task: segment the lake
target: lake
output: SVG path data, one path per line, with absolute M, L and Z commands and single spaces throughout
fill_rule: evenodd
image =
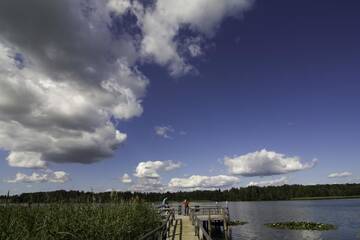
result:
M 305 239 L 314 240 L 347 240 L 360 239 L 360 199 L 350 199 L 348 200 L 326 200 L 286 201 L 252 202 L 229 202 L 228 205 L 232 220 L 239 220 L 249 222 L 245 225 L 232 227 L 232 239 L 236 240 L 240 239 L 249 240 L 259 239 L 264 240 L 280 239 L 285 240 L 301 240 Z M 318 231 L 284 230 L 271 229 L 263 225 L 266 223 L 280 222 L 283 221 L 310 221 L 333 224 L 337 226 L 337 230 L 326 231 L 322 232 Z M 219 203 L 219 205 L 225 206 L 225 203 Z M 206 204 L 214 205 L 214 203 L 208 203 Z M 204 205 L 203 202 L 198 205 Z

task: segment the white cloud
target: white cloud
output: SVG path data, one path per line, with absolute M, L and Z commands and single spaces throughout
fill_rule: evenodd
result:
M 64 183 L 68 181 L 69 179 L 69 174 L 63 171 L 54 171 L 47 170 L 47 171 L 40 173 L 33 172 L 31 175 L 27 175 L 22 173 L 17 173 L 15 178 L 6 182 L 10 183 L 43 183 L 47 182 L 54 183 Z
M 170 134 L 175 132 L 173 131 L 175 131 L 172 126 L 157 126 L 153 129 L 155 130 L 155 134 L 161 137 L 169 139 L 171 138 Z
M 137 165 L 136 170 L 134 176 L 141 178 L 158 179 L 160 178 L 159 172 L 170 171 L 180 168 L 182 164 L 179 162 L 175 162 L 170 160 L 168 161 L 153 161 L 141 162 Z
M 74 1 L 66 0 L 57 2 L 36 0 L 29 2 L 6 0 L 0 2 L 0 144 L 0 148 L 11 153 L 7 158 L 10 166 L 44 168 L 47 162 L 70 162 L 91 163 L 111 156 L 116 148 L 126 140 L 127 135 L 115 128 L 112 119 L 126 120 L 141 115 L 143 110 L 141 104 L 149 80 L 133 65 L 138 55 L 133 42 L 126 33 L 122 34 L 117 41 L 113 41 L 113 34 L 108 27 L 111 22 L 105 2 L 95 1 Z M 17 12 L 20 7 L 27 10 L 27 14 L 19 16 Z M 111 6 L 120 6 L 113 3 L 109 2 Z
M 141 115 L 143 111 L 142 104 L 149 81 L 139 69 L 139 65 L 151 61 L 168 67 L 171 75 L 181 75 L 193 69 L 188 59 L 204 54 L 203 44 L 206 39 L 210 39 L 223 19 L 229 16 L 238 16 L 252 5 L 253 0 L 231 0 L 227 1 L 209 0 L 155 0 L 152 4 L 138 1 L 118 0 L 97 1 L 93 0 L 32 1 L 2 0 L 0 5 L 0 149 L 9 152 L 8 161 L 11 166 L 39 168 L 46 166 L 50 162 L 65 163 L 69 162 L 90 163 L 112 156 L 114 152 L 127 138 L 126 134 L 119 131 L 118 120 L 127 120 Z M 180 36 L 184 27 L 193 32 L 192 36 Z M 19 8 L 26 9 L 26 14 L 18 14 Z M 129 20 L 126 14 L 131 14 L 137 20 Z M 169 136 L 165 131 L 164 137 Z
M 232 176 L 221 175 L 215 176 L 204 176 L 194 175 L 187 178 L 172 178 L 168 184 L 169 188 L 174 189 L 187 189 L 191 190 L 200 189 L 211 189 L 227 187 L 232 186 L 235 184 L 239 183 L 239 178 Z
M 230 173 L 235 175 L 250 176 L 268 176 L 288 173 L 291 172 L 299 171 L 311 168 L 315 166 L 317 160 L 315 158 L 312 162 L 306 163 L 302 163 L 299 157 L 288 157 L 283 154 L 270 151 L 264 149 L 262 150 L 231 158 L 225 156 L 224 163 L 228 168 Z
M 282 177 L 278 179 L 277 179 L 261 181 L 257 182 L 252 181 L 247 185 L 250 186 L 281 186 L 289 183 L 287 177 Z
M 332 173 L 328 175 L 328 178 L 340 178 L 352 176 L 352 173 L 350 172 L 344 171 L 346 172 L 340 172 Z
M 41 154 L 34 152 L 12 152 L 8 155 L 7 160 L 10 166 L 14 167 L 33 168 L 46 168 L 46 162 L 41 159 Z
M 244 11 L 248 10 L 254 1 L 250 0 L 184 0 L 180 1 L 176 0 L 156 0 L 152 6 L 145 7 L 135 0 L 131 6 L 131 10 L 137 17 L 138 21 L 138 25 L 143 35 L 141 42 L 141 53 L 143 57 L 153 59 L 157 64 L 168 66 L 169 70 L 172 75 L 180 75 L 190 71 L 194 68 L 188 62 L 182 50 L 187 48 L 191 57 L 196 57 L 202 54 L 201 46 L 192 44 L 189 40 L 194 37 L 183 37 L 182 41 L 177 37 L 182 29 L 189 29 L 196 38 L 201 39 L 211 38 L 215 33 L 219 25 L 225 17 L 232 16 L 238 17 Z M 128 8 L 127 4 L 121 4 L 119 14 L 123 13 L 124 6 Z
M 177 162 L 169 160 L 170 161 L 152 161 L 140 162 L 137 166 L 134 174 L 137 178 L 135 182 L 131 187 L 131 190 L 135 191 L 144 192 L 161 192 L 167 190 L 167 186 L 162 183 L 160 174 L 164 172 L 172 171 L 181 167 L 182 166 L 181 162 Z
M 128 184 L 132 183 L 132 179 L 130 177 L 126 172 L 122 177 L 121 179 L 122 183 Z
M 181 136 L 183 136 L 187 135 L 187 132 L 183 130 L 178 131 L 173 128 L 173 127 L 169 125 L 167 126 L 158 126 L 154 127 L 155 134 L 160 137 L 167 139 L 172 139 L 175 134 L 177 134 Z
M 125 13 L 131 6 L 131 4 L 129 0 L 109 0 L 107 4 L 107 7 L 111 10 L 116 12 L 121 15 Z
M 166 186 L 161 183 L 160 179 L 154 178 L 139 178 L 138 180 L 131 188 L 132 191 L 141 192 L 162 192 L 166 190 L 167 189 Z

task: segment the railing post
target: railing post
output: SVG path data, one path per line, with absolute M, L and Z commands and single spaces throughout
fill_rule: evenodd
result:
M 210 238 L 211 236 L 211 230 L 212 232 L 211 225 L 211 215 L 209 211 L 208 220 L 208 231 Z
M 195 236 L 198 236 L 199 234 L 198 222 L 196 220 L 194 225 L 195 231 Z

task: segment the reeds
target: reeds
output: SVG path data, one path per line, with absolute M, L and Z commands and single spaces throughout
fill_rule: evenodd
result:
M 85 240 L 132 240 L 160 225 L 160 219 L 155 209 L 145 203 L 133 202 L 121 202 L 123 203 L 101 204 L 44 204 L 27 206 L 19 205 L 9 205 L 0 207 L 0 240 L 68 240 L 72 239 Z

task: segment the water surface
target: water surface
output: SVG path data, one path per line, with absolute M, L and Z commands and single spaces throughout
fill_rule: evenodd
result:
M 322 200 L 290 201 L 249 202 L 229 202 L 228 205 L 232 220 L 239 220 L 248 222 L 248 224 L 241 226 L 232 226 L 232 240 L 253 240 L 257 239 L 266 240 L 278 239 L 291 240 L 301 240 L 305 239 L 312 240 L 347 240 L 360 239 L 360 199 L 350 199 L 348 200 Z M 286 230 L 271 229 L 263 225 L 266 223 L 281 222 L 284 221 L 310 221 L 333 224 L 337 226 L 337 230 L 326 231 L 322 232 L 318 231 Z M 203 205 L 209 204 L 214 205 L 214 203 L 199 203 Z M 219 205 L 225 206 L 227 203 L 219 203 Z

